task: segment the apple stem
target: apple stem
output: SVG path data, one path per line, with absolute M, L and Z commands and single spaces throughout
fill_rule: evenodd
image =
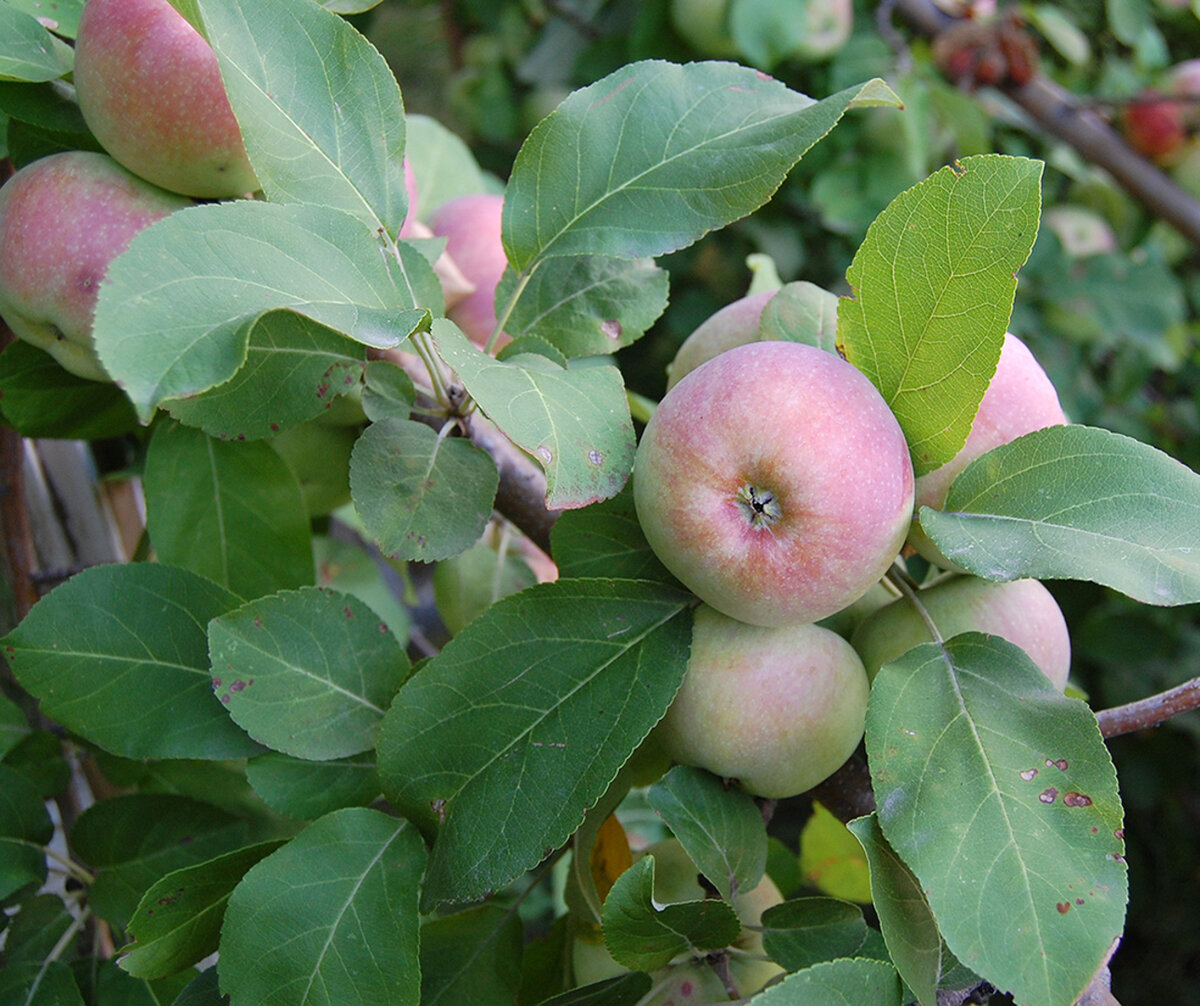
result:
M 448 407 L 449 400 L 441 368 L 430 341 L 430 335 L 426 332 L 413 332 L 410 338 L 417 353 L 420 357 L 430 377 L 434 398 L 441 406 Z
M 1173 688 L 1146 698 L 1098 712 L 1097 717 L 1102 736 L 1106 739 L 1156 726 L 1179 714 L 1200 708 L 1200 677 L 1196 677 Z
M 924 623 L 933 641 L 939 645 L 944 644 L 944 640 L 936 625 L 918 596 L 920 588 L 899 564 L 894 564 L 882 578 L 893 587 L 912 604 Z

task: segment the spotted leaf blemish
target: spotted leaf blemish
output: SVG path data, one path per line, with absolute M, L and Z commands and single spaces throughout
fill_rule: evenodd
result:
M 1045 804 L 1053 804 L 1059 794 L 1056 788 L 1050 787 L 1043 791 L 1039 796 L 1039 800 Z
M 1092 802 L 1091 798 L 1084 794 L 1073 792 L 1069 792 L 1064 795 L 1063 800 L 1064 805 L 1071 807 L 1082 807 L 1091 806 Z
M 1038 775 L 1038 771 L 1035 767 L 1031 769 L 1024 770 L 1019 773 L 1021 778 L 1026 781 L 1030 781 Z

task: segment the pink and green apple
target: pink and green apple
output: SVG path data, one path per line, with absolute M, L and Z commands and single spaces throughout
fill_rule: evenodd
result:
M 80 108 L 87 124 L 102 146 L 129 170 L 163 188 L 199 198 L 224 198 L 247 194 L 259 188 L 221 78 L 217 58 L 209 44 L 167 0 L 88 0 L 80 18 L 75 49 L 74 79 Z
M 723 352 L 685 377 L 665 395 L 644 431 L 636 453 L 632 484 L 637 515 L 650 546 L 667 568 L 703 601 L 732 618 L 768 627 L 819 620 L 849 605 L 878 581 L 897 556 L 911 521 L 913 477 L 909 451 L 899 425 L 878 391 L 861 372 L 834 354 L 797 342 L 756 342 Z
M 663 749 L 678 763 L 703 768 L 724 778 L 735 779 L 748 793 L 769 798 L 787 798 L 810 790 L 837 770 L 852 753 L 863 736 L 869 684 L 861 659 L 848 642 L 830 629 L 804 623 L 772 628 L 744 624 L 703 605 L 696 610 L 688 667 L 682 687 L 655 732 Z
M 144 182 L 105 154 L 77 151 L 54 154 L 25 165 L 0 190 L 0 313 L 17 336 L 50 353 L 68 372 L 97 381 L 109 380 L 92 347 L 92 324 L 98 289 L 111 261 L 124 251 L 138 232 L 192 201 Z
M 479 193 L 455 197 L 439 206 L 432 215 L 430 224 L 433 234 L 447 239 L 446 252 L 463 277 L 473 286 L 473 290 L 448 308 L 447 315 L 477 345 L 485 345 L 498 323 L 494 304 L 497 285 L 508 263 L 501 240 L 501 222 L 503 197 L 497 194 Z
M 1026 345 L 1017 336 L 1007 333 L 997 368 L 981 401 L 970 432 L 963 447 L 948 463 L 915 479 L 914 522 L 907 541 L 917 552 L 934 564 L 947 568 L 951 565 L 925 534 L 919 523 L 921 506 L 942 510 L 953 480 L 968 464 L 991 449 L 1004 445 L 1021 436 L 1046 427 L 1066 424 L 1067 420 L 1051 380 Z
M 971 576 L 955 576 L 918 592 L 918 597 L 944 640 L 963 632 L 974 631 L 1000 636 L 1024 650 L 1059 691 L 1065 690 L 1070 667 L 1071 647 L 1067 624 L 1059 606 L 1047 588 L 1037 580 L 1025 579 L 1007 582 L 992 582 Z M 916 645 L 933 641 L 927 626 L 912 602 L 901 597 L 864 618 L 850 639 L 861 657 L 868 676 L 873 680 L 880 668 Z

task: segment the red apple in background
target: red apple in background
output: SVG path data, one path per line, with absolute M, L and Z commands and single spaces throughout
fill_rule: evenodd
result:
M 988 451 L 1038 429 L 1067 423 L 1055 389 L 1048 376 L 1026 345 L 1017 336 L 1007 333 L 996 370 L 982 399 L 966 442 L 955 457 L 940 467 L 916 479 L 913 526 L 908 543 L 932 563 L 945 567 L 950 565 L 919 527 L 920 507 L 925 506 L 941 509 L 954 479 L 969 463 Z
M 92 348 L 92 323 L 98 287 L 112 259 L 121 254 L 139 231 L 192 201 L 146 183 L 103 154 L 88 152 L 64 152 L 45 157 L 22 168 L 0 190 L 0 313 L 19 337 L 50 353 L 67 371 L 92 380 L 109 380 Z
M 772 341 L 743 345 L 719 355 L 688 375 L 665 395 L 643 433 L 635 458 L 633 488 L 638 519 L 652 548 L 667 568 L 701 599 L 731 617 L 763 626 L 819 620 L 847 606 L 878 581 L 897 555 L 911 518 L 913 479 L 908 448 L 898 423 L 878 391 L 860 371 L 834 354 L 804 344 Z
M 662 747 L 674 760 L 735 780 L 756 797 L 785 798 L 807 791 L 831 775 L 853 752 L 863 735 L 869 687 L 862 661 L 848 642 L 831 630 L 805 623 L 773 628 L 754 626 L 732 619 L 704 605 L 696 610 L 689 663 L 682 687 L 655 732 Z
M 447 310 L 447 315 L 475 343 L 482 346 L 487 342 L 497 324 L 494 301 L 496 288 L 508 263 L 501 240 L 501 220 L 503 197 L 497 194 L 480 193 L 459 196 L 444 203 L 433 213 L 430 223 L 433 234 L 447 238 L 446 251 L 465 279 L 474 285 L 474 290 Z
M 971 576 L 956 576 L 918 592 L 918 597 L 944 640 L 963 632 L 975 631 L 1003 637 L 1025 651 L 1059 691 L 1066 687 L 1072 650 L 1067 626 L 1059 605 L 1044 585 L 1034 578 L 998 583 Z M 914 605 L 901 597 L 864 618 L 850 640 L 862 658 L 868 676 L 873 680 L 879 668 L 918 644 L 933 641 L 927 627 Z
M 1144 92 L 1126 105 L 1122 111 L 1120 122 L 1123 135 L 1130 146 L 1147 158 L 1161 164 L 1169 163 L 1186 143 L 1187 137 L 1183 103 L 1152 89 Z
M 80 107 L 87 124 L 103 147 L 129 170 L 166 189 L 201 198 L 233 197 L 257 190 L 260 185 L 248 160 L 239 128 L 225 93 L 216 56 L 207 42 L 167 0 L 88 0 L 80 19 L 75 48 L 74 80 Z

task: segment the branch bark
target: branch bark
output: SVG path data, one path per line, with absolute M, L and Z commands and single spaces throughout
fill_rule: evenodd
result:
M 1102 735 L 1106 739 L 1157 726 L 1169 719 L 1182 713 L 1200 708 L 1200 677 L 1196 677 L 1176 687 L 1149 697 L 1099 712 L 1097 716 Z
M 1022 84 L 1003 80 L 994 85 L 1021 108 L 1039 130 L 1072 146 L 1089 162 L 1105 170 L 1149 211 L 1169 223 L 1194 243 L 1200 244 L 1200 204 L 1155 165 L 1138 154 L 1094 111 L 1086 107 L 1072 94 L 1041 73 Z M 894 8 L 912 28 L 929 37 L 935 37 L 964 21 L 942 11 L 929 0 L 895 0 Z

